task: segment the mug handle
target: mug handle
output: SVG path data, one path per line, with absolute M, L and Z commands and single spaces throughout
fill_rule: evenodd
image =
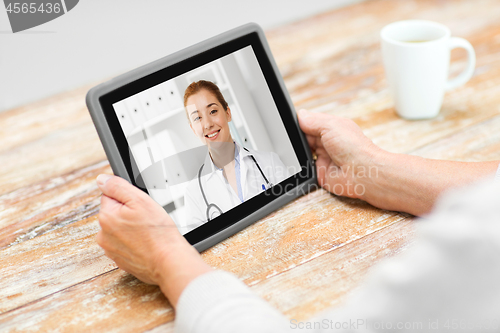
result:
M 475 56 L 475 52 L 471 44 L 466 40 L 462 38 L 458 37 L 451 37 L 449 41 L 449 45 L 450 51 L 455 48 L 464 48 L 467 52 L 468 58 L 468 62 L 465 70 L 461 73 L 455 78 L 446 82 L 445 89 L 450 90 L 458 87 L 464 84 L 472 77 L 475 67 L 476 58 Z

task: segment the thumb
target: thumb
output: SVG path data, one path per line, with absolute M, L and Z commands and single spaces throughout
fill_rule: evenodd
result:
M 298 113 L 298 118 L 300 127 L 305 134 L 313 136 L 320 137 L 322 134 L 328 127 L 329 122 L 334 116 L 321 113 L 312 113 L 304 109 L 300 109 Z
M 143 192 L 135 187 L 124 179 L 116 176 L 104 174 L 100 174 L 96 180 L 98 187 L 100 188 L 104 195 L 119 202 L 123 204 L 127 204 L 128 202 L 132 201 L 134 197 L 138 197 L 135 191 Z

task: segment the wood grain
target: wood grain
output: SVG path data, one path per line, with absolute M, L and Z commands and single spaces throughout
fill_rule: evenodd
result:
M 479 161 L 500 159 L 500 7 L 495 0 L 459 1 L 374 0 L 322 14 L 266 32 L 272 50 L 296 107 L 352 118 L 375 143 L 388 150 L 441 159 Z M 95 243 L 100 194 L 95 184 L 96 175 L 110 170 L 84 102 L 87 86 L 0 114 L 0 249 L 0 331 L 147 331 L 173 331 L 173 311 L 157 287 L 145 285 L 116 267 Z M 321 189 L 296 200 L 201 254 L 210 265 L 233 272 L 256 292 L 291 318 L 305 319 L 330 306 L 339 306 L 347 295 L 359 285 L 373 264 L 406 248 L 413 238 L 414 221 L 409 215 L 379 210 L 363 202 L 334 196 Z M 387 87 L 382 66 L 378 33 L 385 24 L 408 17 L 440 21 L 449 26 L 453 35 L 467 38 L 476 49 L 477 63 L 473 78 L 464 86 L 446 94 L 442 110 L 437 118 L 424 121 L 407 121 L 397 117 Z M 465 62 L 464 53 L 454 51 L 451 72 L 458 74 Z
M 64 332 L 135 332 L 150 329 L 174 319 L 174 313 L 168 302 L 157 286 L 146 285 L 127 273 L 117 269 L 83 282 L 69 289 L 62 289 L 56 294 L 45 297 L 36 302 L 30 303 L 23 307 L 3 314 L 0 318 L 0 331 L 5 332 L 28 331 L 49 332 L 55 331 Z
M 488 120 L 467 128 L 459 132 L 444 138 L 410 153 L 427 158 L 473 162 L 495 160 L 500 160 L 500 115 Z
M 103 161 L 85 168 L 24 187 L 0 196 L 0 249 L 28 240 L 50 231 L 95 215 L 99 208 L 99 200 L 101 192 L 96 188 L 95 179 L 99 173 L 112 173 L 107 161 Z
M 63 291 L 43 297 L 39 294 L 37 298 L 41 300 L 7 312 L 0 317 L 0 329 L 11 329 L 22 325 L 44 331 L 56 324 L 65 332 L 77 331 L 82 323 L 97 330 L 108 325 L 118 331 L 135 332 L 137 328 L 128 321 L 114 322 L 112 318 L 127 318 L 139 324 L 140 320 L 144 320 L 144 328 L 152 327 L 148 323 L 158 324 L 172 319 L 172 311 L 158 288 L 146 285 L 120 270 L 114 270 L 65 289 L 60 284 L 52 287 Z M 347 244 L 351 246 L 340 246 L 341 250 L 326 256 L 320 256 L 325 259 L 310 265 L 310 260 L 298 263 L 297 267 L 305 266 L 296 273 L 308 275 L 307 281 L 312 277 L 316 276 L 321 265 L 325 265 L 325 273 L 328 269 L 344 271 L 339 277 L 345 274 L 353 275 L 351 279 L 342 279 L 344 293 L 357 284 L 357 280 L 372 261 L 398 250 L 413 231 L 411 223 L 393 223 L 390 228 L 383 228 L 370 238 L 362 237 Z M 247 255 L 243 254 L 234 247 L 226 246 L 223 255 L 232 258 L 233 266 L 245 267 Z M 68 311 L 75 313 L 85 313 L 85 316 L 71 319 L 67 322 L 61 322 L 60 318 Z M 288 284 L 296 282 L 296 276 L 288 277 L 282 274 L 274 274 L 279 281 L 286 280 Z M 352 262 L 351 273 L 346 273 L 347 265 L 344 260 L 347 256 Z M 302 292 L 296 294 L 298 298 L 303 297 L 306 286 Z M 88 259 L 83 261 L 88 265 L 96 261 Z M 43 280 L 42 274 L 38 274 L 35 281 Z M 89 300 L 97 300 L 89 309 Z M 249 285 L 259 285 L 259 281 L 252 281 Z M 144 306 L 144 300 L 148 300 L 150 306 Z M 286 307 L 278 306 L 285 313 Z M 82 258 L 86 258 L 85 253 L 80 252 Z M 235 272 L 243 279 L 240 271 Z M 61 248 L 68 252 L 73 249 Z M 81 230 L 74 234 L 84 234 Z M 373 253 L 368 254 L 368 246 Z M 309 299 L 309 303 L 317 303 L 313 300 Z M 270 265 L 264 262 L 257 265 Z M 356 251 L 356 256 L 352 255 L 352 251 Z M 316 287 L 321 288 L 317 280 Z M 99 274 L 94 270 L 93 276 Z M 226 268 L 219 264 L 218 268 Z M 270 281 L 269 277 L 262 281 Z M 104 256 L 100 261 L 107 260 Z M 75 277 L 69 276 L 68 281 Z M 270 287 L 265 285 L 263 290 Z M 326 279 L 320 283 L 327 283 Z M 103 308 L 107 310 L 103 315 Z M 27 319 L 31 313 L 32 318 Z M 44 281 L 50 285 L 50 281 Z M 67 275 L 66 272 L 59 273 Z M 132 308 L 134 313 L 130 313 Z
M 249 286 L 287 271 L 343 246 L 395 223 L 405 220 L 409 215 L 393 212 L 379 210 L 362 201 L 358 200 L 336 197 L 322 190 L 318 190 L 295 201 L 272 214 L 234 236 L 222 242 L 203 253 L 204 260 L 214 267 L 220 268 L 234 273 L 244 280 Z
M 320 256 L 316 259 L 303 264 L 256 285 L 253 290 L 267 300 L 291 319 L 302 320 L 309 318 L 322 311 L 342 304 L 347 295 L 353 291 L 363 281 L 371 266 L 383 259 L 399 253 L 408 247 L 414 238 L 414 223 L 411 218 L 391 225 L 376 232 L 370 234 L 336 250 Z
M 379 210 L 362 201 L 344 198 L 337 198 L 322 190 L 318 190 L 279 210 L 248 228 L 203 253 L 203 257 L 210 265 L 235 273 L 250 285 L 279 274 L 352 242 L 387 226 L 407 218 L 404 214 Z M 0 283 L 0 311 L 7 311 L 108 271 L 117 267 L 103 255 L 103 251 L 95 244 L 94 235 L 98 230 L 97 219 L 93 216 L 51 231 L 2 250 L 0 262 L 0 274 L 3 278 Z
M 28 186 L 33 183 L 49 179 L 104 160 L 105 156 L 104 151 L 98 139 L 97 134 L 90 121 L 91 116 L 87 115 L 86 119 L 78 122 L 68 121 L 69 126 L 46 135 L 41 138 L 0 153 L 0 163 L 2 167 L 0 174 L 0 194 L 9 193 L 21 187 Z

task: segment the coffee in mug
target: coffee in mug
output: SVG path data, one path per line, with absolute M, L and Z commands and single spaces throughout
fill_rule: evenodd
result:
M 465 84 L 472 76 L 475 66 L 475 53 L 473 47 L 467 40 L 457 37 L 451 37 L 450 29 L 439 23 L 422 20 L 407 20 L 389 24 L 381 30 L 381 38 L 383 61 L 387 79 L 395 104 L 396 112 L 405 119 L 428 119 L 437 116 L 441 107 L 444 92 Z M 465 70 L 454 79 L 448 80 L 448 74 L 451 50 L 459 47 L 464 48 L 468 55 L 468 61 Z

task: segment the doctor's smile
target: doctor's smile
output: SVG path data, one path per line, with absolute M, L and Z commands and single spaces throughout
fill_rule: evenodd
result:
M 216 131 L 215 131 L 209 134 L 205 135 L 206 138 L 207 136 L 207 138 L 215 140 L 215 139 L 220 131 L 220 130 Z

